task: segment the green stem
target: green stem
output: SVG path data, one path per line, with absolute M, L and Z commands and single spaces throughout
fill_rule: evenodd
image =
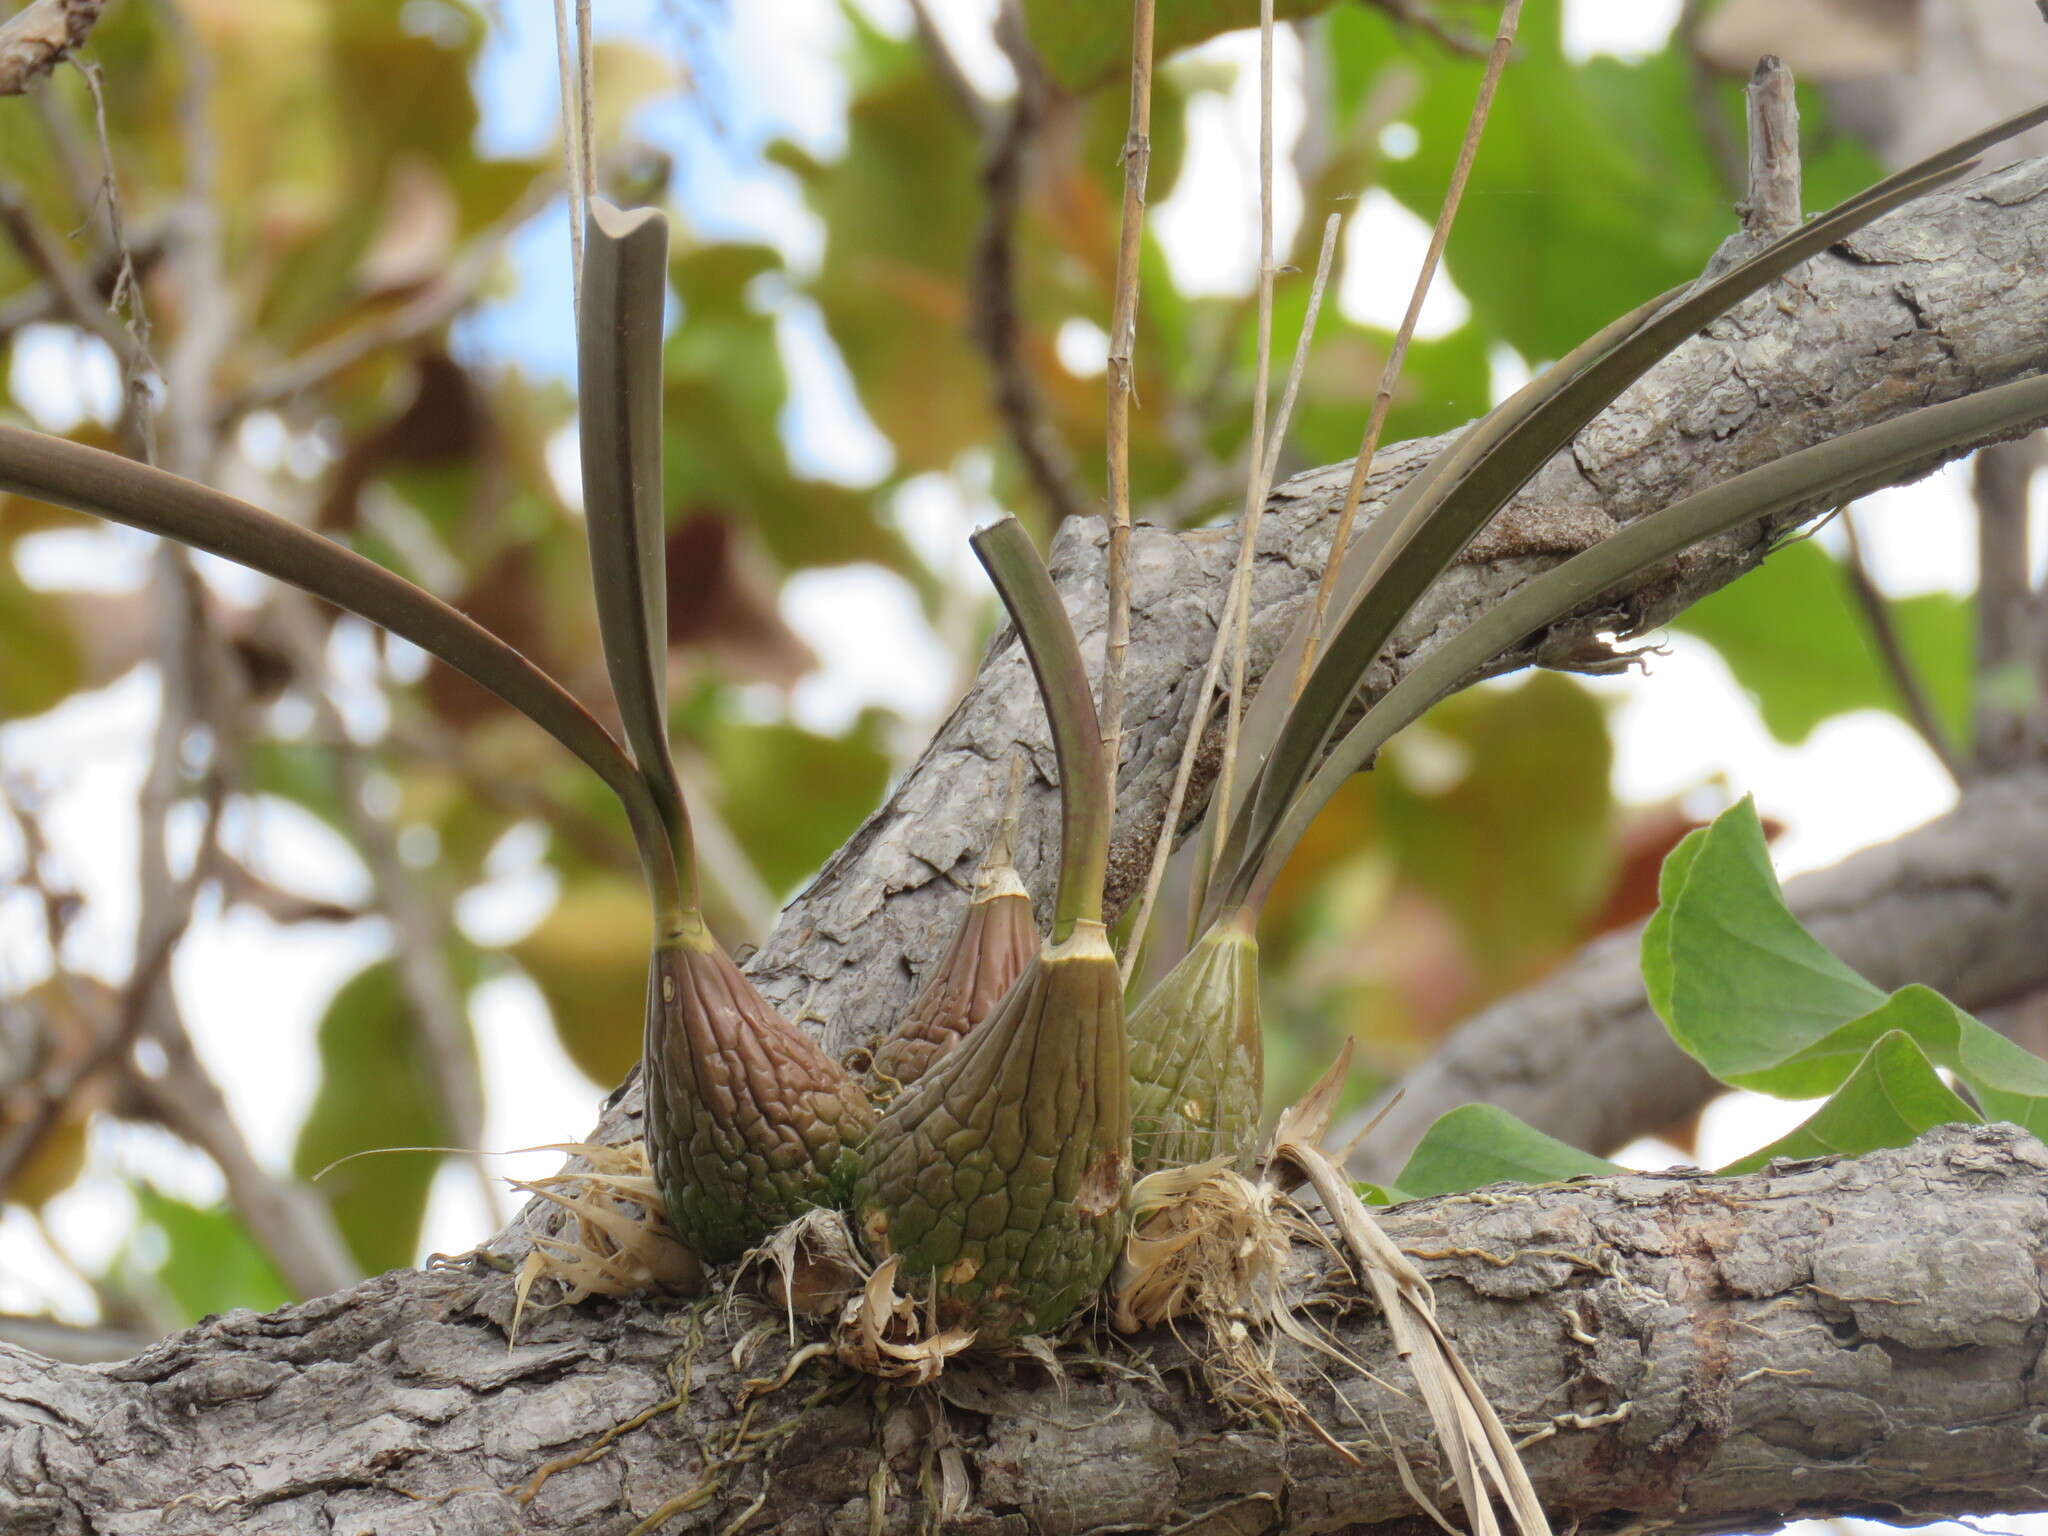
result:
M 1101 923 L 1109 840 L 1115 810 L 1108 752 L 1102 738 L 1086 668 L 1061 599 L 1028 535 L 1013 517 L 974 534 L 971 542 L 1021 637 L 1049 717 L 1061 781 L 1062 833 L 1059 873 L 1051 935 L 1055 945 L 1068 939 L 1078 922 Z
M 665 910 L 676 904 L 676 875 L 653 796 L 623 750 L 578 702 L 526 657 L 474 621 L 380 565 L 299 525 L 201 485 L 110 453 L 11 426 L 0 425 L 0 490 L 122 523 L 228 559 L 316 595 L 385 628 L 447 662 L 532 719 L 599 775 L 625 806 L 655 904 Z
M 667 730 L 667 594 L 662 472 L 662 321 L 666 295 L 667 223 L 656 209 L 623 212 L 600 198 L 590 202 L 578 307 L 580 441 L 587 534 L 605 663 L 630 749 L 659 812 L 677 874 L 681 900 L 692 910 L 700 902 L 697 863 L 687 811 L 672 759 Z

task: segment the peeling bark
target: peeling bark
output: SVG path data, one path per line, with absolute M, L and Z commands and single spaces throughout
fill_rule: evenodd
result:
M 772 1379 L 790 1352 L 779 1318 L 634 1303 L 552 1314 L 510 1350 L 501 1332 L 511 1281 L 499 1274 L 399 1272 L 265 1318 L 244 1311 L 211 1320 L 117 1367 L 62 1367 L 0 1345 L 0 1527 L 15 1533 L 498 1533 L 513 1530 L 619 1536 L 670 1501 L 687 1503 L 660 1530 L 723 1532 L 748 1509 L 747 1531 L 827 1534 L 930 1529 L 946 1490 L 957 1500 L 942 1528 L 991 1536 L 1068 1536 L 1093 1529 L 1270 1533 L 1431 1530 L 1400 1485 L 1389 1443 L 1434 1487 L 1436 1455 L 1379 1318 L 1317 1250 L 1302 1248 L 1291 1286 L 1374 1375 L 1348 1374 L 1289 1345 L 1277 1353 L 1280 1377 L 1362 1460 L 1350 1465 L 1301 1429 L 1284 1435 L 1214 1404 L 1188 1352 L 1168 1334 L 1099 1339 L 1092 1359 L 1070 1355 L 1064 1383 L 1026 1359 L 952 1367 L 934 1388 L 887 1393 L 820 1360 L 736 1412 L 748 1383 Z M 2048 1330 L 2038 1254 L 2048 1242 L 2048 1148 L 2014 1127 L 1947 1127 L 1908 1149 L 1849 1162 L 1787 1164 L 1737 1180 L 1651 1174 L 1441 1198 L 1399 1208 L 1386 1225 L 1436 1284 L 1442 1316 L 1526 1451 L 1530 1472 L 1559 1529 L 1748 1529 L 1800 1514 L 1864 1512 L 1890 1519 L 2048 1507 L 2048 1445 L 2037 1366 Z M 584 1461 L 607 1430 L 654 1412 Z

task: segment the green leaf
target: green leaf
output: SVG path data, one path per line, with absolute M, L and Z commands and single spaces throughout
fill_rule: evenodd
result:
M 566 1052 L 593 1082 L 607 1088 L 619 1082 L 641 1054 L 649 950 L 654 931 L 645 898 L 635 883 L 609 872 L 586 875 L 565 884 L 560 898 L 544 920 L 509 949 L 546 1000 L 557 1034 Z
M 294 1151 L 294 1171 L 308 1179 L 336 1159 L 381 1148 L 444 1145 L 450 1133 L 435 1089 L 425 1042 L 404 999 L 393 963 L 379 960 L 343 984 L 330 1003 L 317 1032 L 321 1083 Z M 408 1152 L 358 1159 L 330 1172 L 320 1182 L 351 1252 L 369 1274 L 413 1263 L 430 1188 L 440 1157 Z
M 842 736 L 819 735 L 789 723 L 749 723 L 720 718 L 699 737 L 713 767 L 719 803 L 729 825 L 768 887 L 782 893 L 811 875 L 877 805 L 890 777 L 889 717 L 870 709 Z
M 239 1307 L 267 1313 L 294 1299 L 268 1258 L 238 1216 L 224 1206 L 200 1207 L 162 1193 L 140 1180 L 132 1185 L 141 1228 L 153 1229 L 164 1245 L 161 1255 L 138 1260 L 138 1247 L 131 1238 L 127 1261 L 147 1270 L 186 1324 Z
M 34 590 L 20 580 L 10 557 L 0 549 L 0 655 L 10 658 L 9 664 L 0 667 L 0 721 L 31 717 L 59 704 L 84 682 L 84 662 L 59 595 Z
M 1024 0 L 1026 34 L 1053 77 L 1063 88 L 1077 93 L 1102 87 L 1127 75 L 1132 39 L 1133 6 L 1126 0 Z M 1260 23 L 1260 0 L 1166 0 L 1156 8 L 1154 58 L 1161 58 L 1225 32 L 1257 27 Z M 1281 21 L 1313 15 L 1330 7 L 1334 0 L 1275 0 L 1274 15 Z
M 1705 599 L 1673 621 L 1674 627 L 1708 640 L 1755 699 L 1767 729 L 1780 741 L 1798 746 L 1823 720 L 1859 709 L 1879 707 L 1907 719 L 1906 707 L 1879 655 L 1867 623 L 1847 600 L 1847 577 L 1839 562 L 1809 539 L 1776 551 L 1757 569 Z M 1973 667 L 1974 606 L 1972 600 L 1943 592 L 1893 600 L 1889 607 L 1903 647 L 1952 740 L 1966 744 L 1970 735 Z
M 1722 1082 L 1786 1098 L 1807 1098 L 1835 1092 L 1855 1074 L 1884 1036 L 1901 1033 L 1934 1064 L 1954 1072 L 1989 1117 L 2048 1133 L 2048 1063 L 1998 1034 L 1929 988 L 1910 984 L 1887 996 L 1824 949 L 1792 918 L 1775 879 L 1753 807 L 1746 799 L 1680 845 L 1667 865 L 1661 910 L 1645 934 L 1644 966 L 1651 999 L 1674 1039 Z
M 1727 1166 L 1722 1172 L 1739 1173 L 1757 1170 L 1776 1158 L 1804 1158 L 1830 1155 L 1855 1156 L 1883 1148 L 1906 1146 L 1929 1128 L 1957 1122 L 1977 1123 L 1981 1117 L 1943 1082 L 1925 1052 L 1902 1030 L 1888 1030 L 1875 1041 L 1840 1087 L 1813 1115 L 1786 1136 Z
M 1673 1039 L 1722 1081 L 1760 1087 L 1755 1079 L 1883 1002 L 1885 995 L 1810 937 L 1785 906 L 1753 802 L 1746 798 L 1680 846 L 1686 862 L 1664 895 L 1660 917 L 1645 933 L 1643 965 L 1651 996 Z M 1830 1084 L 1785 1090 L 1798 1098 L 1830 1090 Z
M 1546 1183 L 1586 1176 L 1604 1176 L 1624 1171 L 1620 1166 L 1544 1134 L 1503 1109 L 1487 1104 L 1468 1104 L 1440 1116 L 1425 1133 L 1388 1193 L 1401 1200 L 1460 1192 L 1499 1182 Z
M 1850 1021 L 1760 1079 L 1764 1091 L 1799 1097 L 1805 1084 L 1838 1080 L 1885 1032 L 1904 1032 L 1936 1063 L 1954 1072 L 1971 1090 L 1989 1117 L 2014 1123 L 2038 1134 L 2048 1131 L 2048 1064 L 1966 1013 L 1931 988 L 1910 984 L 1891 995 L 1879 1008 Z
M 1614 310 L 1696 276 L 1718 242 L 1736 228 L 1731 196 L 1708 157 L 1696 114 L 1689 61 L 1679 43 L 1636 63 L 1600 55 L 1575 64 L 1564 54 L 1562 6 L 1539 5 L 1526 8 L 1512 61 L 1497 98 L 1444 264 L 1485 330 L 1532 359 L 1557 358 L 1607 320 Z M 1368 6 L 1335 9 L 1326 24 L 1341 114 L 1346 117 L 1399 76 L 1419 83 L 1421 91 L 1402 118 L 1419 132 L 1417 152 L 1379 167 L 1386 188 L 1423 221 L 1433 220 L 1462 139 L 1481 67 Z M 1823 102 L 1801 96 L 1809 127 L 1804 168 L 1809 205 L 1825 207 L 1883 174 L 1872 156 L 1847 135 L 1813 131 L 1827 119 Z

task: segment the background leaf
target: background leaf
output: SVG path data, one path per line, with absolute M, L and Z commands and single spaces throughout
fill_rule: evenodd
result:
M 1397 1177 L 1391 1195 L 1400 1200 L 1460 1192 L 1493 1183 L 1549 1183 L 1585 1176 L 1605 1176 L 1625 1171 L 1619 1166 L 1542 1133 L 1501 1108 L 1473 1103 L 1448 1112 L 1432 1124 Z
M 1764 723 L 1779 741 L 1798 746 L 1823 721 L 1858 709 L 1879 708 L 1907 719 L 1904 702 L 1882 663 L 1867 624 L 1849 598 L 1848 576 L 1840 563 L 1813 540 L 1800 540 L 1774 552 L 1760 567 L 1687 609 L 1671 626 L 1710 642 L 1756 701 Z M 1951 740 L 1963 747 L 1970 740 L 1975 619 L 1973 600 L 1943 592 L 1891 599 L 1888 605 L 1902 644 Z
M 146 1182 L 136 1181 L 131 1186 L 138 1207 L 139 1225 L 118 1268 L 138 1269 L 158 1286 L 182 1325 L 195 1323 L 205 1316 L 241 1307 L 267 1313 L 294 1299 L 239 1217 L 221 1206 L 201 1207 L 162 1193 Z
M 379 960 L 343 984 L 329 1005 L 318 1029 L 319 1089 L 295 1147 L 294 1171 L 308 1179 L 339 1157 L 379 1148 L 446 1145 L 449 1129 L 434 1090 L 425 1042 L 402 996 L 394 964 Z M 420 1227 L 439 1156 L 409 1152 L 359 1159 L 329 1173 L 320 1183 L 350 1251 L 368 1274 L 411 1264 L 416 1257 Z
M 1943 1082 L 1925 1053 L 1902 1031 L 1885 1032 L 1870 1048 L 1847 1079 L 1811 1117 L 1786 1136 L 1727 1166 L 1722 1172 L 1733 1174 L 1759 1169 L 1776 1158 L 1803 1158 L 1829 1155 L 1856 1156 L 1876 1149 L 1905 1146 L 1929 1128 L 1955 1122 L 1975 1123 L 1981 1118 Z

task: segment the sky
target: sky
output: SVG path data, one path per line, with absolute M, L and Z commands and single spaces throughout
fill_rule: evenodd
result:
M 1719 773 L 1787 825 L 1776 851 L 1782 873 L 1812 869 L 1923 822 L 1953 804 L 1953 790 L 1922 743 L 1892 716 L 1869 713 L 1827 723 L 1800 749 L 1773 743 L 1724 666 L 1704 645 L 1679 635 L 1650 672 L 1591 683 L 1614 707 L 1617 789 L 1627 801 L 1659 800 Z M 832 62 L 844 28 L 833 0 L 753 0 L 723 8 L 734 30 L 721 78 L 706 81 L 719 124 L 676 104 L 643 114 L 635 129 L 678 155 L 682 204 L 704 231 L 772 240 L 800 268 L 817 259 L 820 235 L 787 176 L 760 165 L 759 147 L 778 134 L 826 156 L 841 143 L 844 86 Z M 315 1087 L 312 1029 L 335 986 L 389 945 L 378 922 L 298 932 L 245 912 L 204 911 L 177 955 L 174 981 L 197 1040 L 263 1160 L 281 1169 Z M 124 957 L 133 923 L 134 805 L 154 709 L 155 681 L 146 667 L 95 696 L 0 732 L 0 760 L 60 766 L 50 826 L 100 925 L 80 942 Z M 789 706 L 804 724 L 832 730 L 873 702 L 928 721 L 950 705 L 956 670 L 901 579 L 872 566 L 803 573 L 783 591 L 783 613 L 826 661 Z M 1191 129 L 1188 168 L 1153 217 L 1176 278 L 1189 290 L 1241 291 L 1255 259 L 1247 216 L 1256 70 L 1246 66 L 1232 95 L 1203 97 Z M 505 978 L 478 995 L 492 1151 L 574 1139 L 589 1127 L 601 1092 L 567 1062 L 531 986 Z M 889 446 L 866 421 L 811 309 L 798 304 L 779 324 L 794 394 L 783 429 L 806 471 L 860 485 L 887 473 Z M 50 1229 L 89 1267 L 129 1225 L 123 1173 L 145 1173 L 172 1193 L 206 1202 L 221 1189 L 212 1165 L 160 1132 L 108 1124 L 96 1133 L 91 1173 L 46 1211 Z M 1953 472 L 1865 502 L 1858 521 L 1880 584 L 1895 594 L 1972 588 L 1975 575 L 1959 476 Z M 513 251 L 518 288 L 462 325 L 460 347 L 566 377 L 573 365 L 566 215 L 557 212 L 523 233 Z M 486 148 L 524 154 L 554 141 L 552 8 L 543 0 L 505 0 L 480 70 Z M 347 845 L 305 813 L 268 801 L 225 829 L 256 866 L 286 868 L 294 887 L 347 900 L 365 895 L 368 878 Z M 1343 273 L 1335 299 L 1357 318 L 1391 322 L 1426 235 L 1414 218 L 1377 195 L 1363 204 L 1371 238 L 1347 242 L 1364 257 Z M 54 430 L 107 396 L 114 381 L 104 356 L 53 331 L 17 345 L 15 367 Z M 907 486 L 897 508 L 907 535 L 936 570 L 978 585 L 964 535 L 997 509 L 970 490 L 928 479 Z M 90 1301 L 16 1209 L 0 1219 L 0 1308 L 89 1317 Z M 506 941 L 539 918 L 553 895 L 533 841 L 500 849 L 490 885 L 465 899 L 458 918 L 479 941 Z M 1661 46 L 1679 0 L 1565 0 L 1570 48 L 1628 54 Z M 132 585 L 143 578 L 148 541 L 115 532 L 88 545 L 43 544 L 27 578 Z M 498 1224 L 460 1169 L 448 1168 L 435 1188 L 423 1250 L 459 1251 Z M 1717 1164 L 1786 1129 L 1804 1110 L 1758 1101 L 1710 1113 L 1699 1155 Z M 978 85 L 1005 90 L 1007 65 L 977 39 L 993 0 L 932 0 Z M 599 0 L 599 35 L 643 36 L 689 9 L 657 0 Z M 34 968 L 21 911 L 0 903 L 0 986 Z M 1457 323 L 1455 271 L 1443 275 L 1424 314 L 1425 332 Z M 909 22 L 901 0 L 861 0 L 879 24 L 901 31 Z M 1217 57 L 1250 66 L 1256 41 L 1242 36 L 1213 45 Z M 1063 352 L 1083 356 L 1100 342 L 1085 326 L 1061 337 Z M 504 1173 L 532 1178 L 555 1159 L 503 1158 Z M 364 685 L 351 702 L 374 725 L 374 691 Z M 1651 1166 L 1675 1155 L 1647 1144 L 1629 1155 Z M 1291 37 L 1281 39 L 1280 75 L 1297 67 Z M 1497 368 L 1503 393 L 1521 364 L 1509 356 Z M 338 668 L 371 665 L 340 643 Z M 1280 154 L 1294 126 L 1282 107 Z M 550 456 L 571 477 L 573 451 Z

